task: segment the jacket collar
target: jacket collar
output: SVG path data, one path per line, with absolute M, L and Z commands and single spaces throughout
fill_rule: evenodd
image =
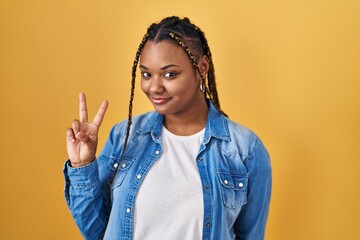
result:
M 228 125 L 227 118 L 218 111 L 210 100 L 208 100 L 209 109 L 207 121 L 204 136 L 204 144 L 208 143 L 212 137 L 226 141 L 230 141 L 230 137 Z M 161 143 L 161 135 L 164 116 L 156 112 L 152 112 L 149 117 L 147 121 L 137 132 L 141 134 L 145 134 L 150 132 L 152 137 L 156 142 Z

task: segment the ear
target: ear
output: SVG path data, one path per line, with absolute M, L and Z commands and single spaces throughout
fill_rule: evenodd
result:
M 204 77 L 208 74 L 209 68 L 209 59 L 206 55 L 202 55 L 200 59 L 199 60 L 198 65 L 201 72 Z

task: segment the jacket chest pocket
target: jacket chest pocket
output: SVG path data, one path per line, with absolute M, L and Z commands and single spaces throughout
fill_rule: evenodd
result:
M 119 163 L 118 160 L 119 159 L 111 158 L 110 164 L 111 164 L 110 168 L 112 172 L 112 174 L 115 174 L 115 175 L 113 178 L 111 186 L 111 190 L 115 189 L 116 188 L 121 185 L 125 177 L 128 172 L 130 167 L 132 164 L 134 160 L 135 159 L 129 158 L 124 156 Z M 117 172 L 116 170 L 117 167 Z
M 226 172 L 218 171 L 218 177 L 220 184 L 221 191 L 223 203 L 225 206 L 231 209 L 237 209 L 241 207 L 246 203 L 247 199 L 247 194 L 248 176 L 245 174 L 240 173 Z

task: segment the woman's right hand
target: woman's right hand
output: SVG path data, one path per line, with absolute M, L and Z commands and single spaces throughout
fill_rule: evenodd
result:
M 80 119 L 78 121 L 77 119 L 72 122 L 72 127 L 67 129 L 66 134 L 67 139 L 66 143 L 68 156 L 72 167 L 76 168 L 88 164 L 94 160 L 96 152 L 98 141 L 98 132 L 108 106 L 108 102 L 105 100 L 102 104 L 94 118 L 92 123 L 88 123 L 88 117 L 85 94 L 80 92 L 79 97 L 79 115 Z

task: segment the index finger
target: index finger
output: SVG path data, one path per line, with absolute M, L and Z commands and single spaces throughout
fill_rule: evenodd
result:
M 100 127 L 101 124 L 105 114 L 106 110 L 108 106 L 108 101 L 104 100 L 102 104 L 94 118 L 93 123 L 95 126 Z
M 88 120 L 88 115 L 87 111 L 86 98 L 84 93 L 79 93 L 79 115 L 80 121 L 81 123 L 89 121 Z

